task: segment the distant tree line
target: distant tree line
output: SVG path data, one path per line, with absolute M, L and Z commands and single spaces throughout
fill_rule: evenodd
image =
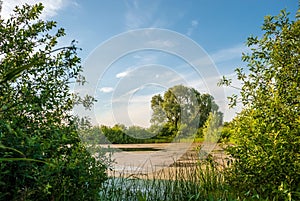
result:
M 222 112 L 218 111 L 218 105 L 214 102 L 214 98 L 208 94 L 200 94 L 196 89 L 187 87 L 182 85 L 178 85 L 168 89 L 163 96 L 159 94 L 152 97 L 151 106 L 153 112 L 151 120 L 151 125 L 149 128 L 145 128 L 137 126 L 133 126 L 127 127 L 121 124 L 117 124 L 111 127 L 103 125 L 101 126 L 90 126 L 90 129 L 83 132 L 82 137 L 89 142 L 101 144 L 104 143 L 145 143 L 168 142 L 173 141 L 175 137 L 181 136 L 180 139 L 197 137 L 199 138 L 204 137 L 203 129 L 208 125 L 212 126 L 206 121 L 214 121 L 213 127 L 219 128 L 223 122 L 223 116 Z M 86 124 L 83 121 L 82 124 Z

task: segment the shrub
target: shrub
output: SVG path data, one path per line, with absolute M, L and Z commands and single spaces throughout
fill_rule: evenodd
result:
M 95 200 L 106 177 L 106 165 L 101 159 L 95 160 L 80 141 L 75 119 L 70 113 L 77 99 L 70 91 L 70 81 L 79 80 L 81 71 L 80 60 L 77 56 L 77 48 L 73 42 L 70 46 L 55 49 L 57 43 L 57 39 L 65 35 L 64 30 L 60 29 L 55 30 L 56 23 L 52 21 L 44 21 L 38 19 L 44 7 L 40 4 L 32 6 L 26 5 L 15 9 L 15 13 L 7 20 L 0 20 L 0 118 L 0 200 Z
M 299 72 L 300 60 L 300 22 L 298 18 L 294 21 L 290 20 L 286 12 L 282 11 L 277 17 L 266 16 L 263 27 L 264 35 L 260 39 L 257 37 L 249 37 L 247 43 L 252 49 L 252 53 L 243 55 L 243 61 L 248 62 L 248 70 L 236 69 L 238 78 L 243 84 L 241 92 L 241 100 L 244 106 L 243 111 L 232 121 L 232 135 L 236 142 L 235 146 L 229 146 L 227 150 L 235 159 L 232 165 L 228 170 L 227 181 L 237 189 L 242 195 L 257 196 L 274 200 L 300 200 L 300 154 L 299 150 L 300 144 L 300 109 L 300 98 L 299 94 L 300 84 L 300 76 Z M 231 84 L 225 78 L 223 84 Z

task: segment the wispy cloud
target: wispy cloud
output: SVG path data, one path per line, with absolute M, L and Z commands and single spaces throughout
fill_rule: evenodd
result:
M 157 57 L 157 55 L 151 55 L 140 53 L 137 54 L 131 55 L 130 59 L 134 59 L 135 61 L 134 65 L 129 65 L 117 74 L 115 74 L 115 77 L 123 79 L 118 80 L 118 86 L 116 86 L 111 100 L 112 108 L 110 111 L 112 114 L 99 117 L 103 123 L 107 123 L 111 125 L 117 122 L 126 124 L 127 125 L 137 124 L 148 127 L 151 116 L 151 97 L 155 94 L 160 93 L 175 85 L 182 84 L 187 86 L 196 88 L 201 93 L 208 93 L 214 96 L 216 103 L 220 106 L 220 110 L 224 113 L 224 121 L 230 121 L 236 114 L 236 113 L 241 111 L 242 105 L 229 110 L 227 96 L 240 93 L 236 89 L 228 87 L 220 88 L 217 84 L 221 78 L 221 76 L 218 72 L 212 73 L 206 73 L 211 71 L 207 66 L 212 68 L 210 59 L 204 56 L 198 58 L 190 64 L 185 63 L 181 65 L 169 67 L 164 65 L 159 65 L 162 61 L 169 57 Z M 240 58 L 242 52 L 247 52 L 248 50 L 243 44 L 238 44 L 227 48 L 225 48 L 211 53 L 212 59 L 217 63 L 237 62 L 235 61 Z M 228 74 L 232 72 L 226 72 L 228 78 L 232 78 L 234 87 L 240 87 L 240 83 L 236 78 L 234 74 Z M 151 91 L 147 86 L 148 83 L 160 86 L 161 91 Z M 191 68 L 191 64 L 199 65 L 201 67 L 199 71 L 193 70 L 187 70 Z M 159 40 L 153 42 L 160 46 L 164 42 Z M 148 63 L 153 63 L 150 65 L 145 65 Z
M 153 46 L 157 48 L 171 48 L 177 45 L 173 42 L 175 41 L 167 40 L 151 40 L 153 41 L 149 41 L 148 44 L 148 45 Z
M 120 96 L 113 98 L 108 105 L 113 109 L 105 108 L 102 103 L 99 107 L 101 111 L 97 116 L 99 123 L 102 124 L 112 125 L 116 123 L 120 123 L 124 124 L 128 126 L 133 125 L 137 125 L 145 127 L 149 126 L 151 115 L 151 99 L 154 94 L 140 94 L 139 91 L 143 91 L 144 89 L 143 87 L 135 88 Z
M 157 63 L 161 55 L 153 54 L 146 53 L 146 54 L 142 52 L 142 53 L 138 54 L 140 53 L 134 55 L 133 57 L 135 60 L 134 66 L 137 67 L 138 67 L 151 64 L 156 63 Z
M 199 24 L 197 20 L 192 20 L 190 24 L 190 27 L 189 27 L 187 32 L 186 35 L 191 36 L 193 32 L 198 26 L 198 24 Z
M 116 73 L 116 78 L 123 78 L 128 76 L 132 70 L 133 69 L 128 69 L 124 71 L 117 74 Z
M 126 125 L 138 125 L 146 127 L 149 126 L 149 121 L 151 117 L 151 99 L 154 94 L 162 93 L 172 86 L 180 84 L 187 86 L 196 88 L 201 93 L 208 93 L 214 96 L 216 103 L 220 106 L 220 110 L 224 113 L 224 121 L 230 121 L 236 114 L 236 113 L 241 111 L 241 105 L 233 109 L 228 109 L 228 100 L 225 98 L 228 96 L 240 93 L 236 89 L 228 87 L 222 88 L 217 85 L 217 81 L 221 78 L 218 76 L 204 79 L 200 79 L 191 75 L 187 75 L 182 77 L 181 79 L 174 77 L 174 74 L 170 74 L 170 77 L 165 72 L 161 76 L 168 80 L 168 84 L 160 88 L 156 91 L 150 91 L 148 87 L 143 85 L 134 88 L 129 86 L 128 90 L 118 89 L 117 88 L 113 97 L 110 101 L 113 109 L 105 109 L 106 113 L 101 112 L 97 115 L 99 119 L 99 124 L 105 124 L 112 125 L 116 123 L 122 123 Z M 228 74 L 227 77 L 232 78 L 233 84 L 238 87 L 240 86 L 240 82 L 236 78 L 235 74 Z M 154 82 L 157 82 L 154 77 Z M 174 78 L 174 80 L 169 79 Z M 103 108 L 103 105 L 100 106 Z
M 243 51 L 244 53 L 249 52 L 250 49 L 243 44 L 240 44 L 235 46 L 223 49 L 220 50 L 210 55 L 213 60 L 215 63 L 219 63 L 235 59 L 240 59 L 242 55 Z
M 68 5 L 71 3 L 73 5 L 75 1 L 67 0 L 23 0 L 10 0 L 8 1 L 7 0 L 3 1 L 3 2 L 1 14 L 1 17 L 5 19 L 9 18 L 13 11 L 16 6 L 21 6 L 25 4 L 33 5 L 38 3 L 42 3 L 44 6 L 45 7 L 43 13 L 42 13 L 40 18 L 42 19 L 46 19 L 54 16 L 57 15 L 58 10 L 59 10 Z
M 154 27 L 159 28 L 165 27 L 167 26 L 167 22 L 160 17 L 157 16 L 157 14 L 159 3 L 150 2 L 152 3 L 150 4 L 142 4 L 142 1 L 135 0 L 133 1 L 125 1 L 127 9 L 126 13 L 125 14 L 125 24 L 127 29 L 133 29 Z
M 101 89 L 100 87 L 100 92 L 106 93 L 110 93 L 114 91 L 114 88 L 110 87 L 102 87 Z

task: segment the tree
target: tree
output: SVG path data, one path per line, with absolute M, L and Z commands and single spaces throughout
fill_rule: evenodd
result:
M 203 129 L 204 137 L 205 141 L 210 142 L 217 143 L 219 139 L 221 136 L 221 127 L 223 123 L 223 114 L 220 112 L 210 112 L 209 116 L 206 121 Z
M 71 110 L 78 100 L 85 102 L 70 93 L 70 81 L 79 80 L 81 71 L 80 60 L 77 55 L 77 48 L 74 42 L 69 46 L 57 48 L 57 39 L 65 35 L 64 29 L 55 29 L 56 22 L 39 20 L 38 18 L 44 8 L 40 3 L 33 6 L 25 5 L 19 8 L 15 8 L 13 16 L 7 20 L 0 19 L 0 145 L 0 200 L 70 200 L 95 200 L 103 182 L 106 178 L 106 164 L 102 162 L 101 158 L 96 159 L 92 157 L 80 140 L 75 119 L 71 114 Z
M 151 100 L 151 104 L 152 112 L 153 110 L 151 121 L 150 119 L 151 124 L 156 125 L 161 125 L 165 123 L 167 119 L 165 113 L 163 109 L 163 99 L 161 95 L 159 94 L 154 96 L 153 96 Z
M 207 119 L 210 112 L 219 110 L 217 104 L 213 101 L 213 97 L 208 94 L 200 94 L 196 89 L 187 87 L 182 85 L 178 85 L 168 89 L 164 94 L 164 96 L 158 95 L 153 96 L 151 102 L 151 106 L 153 113 L 151 120 L 152 126 L 160 125 L 163 130 L 168 130 L 167 134 L 168 133 L 172 134 L 177 132 L 181 125 L 181 130 L 185 127 L 191 127 L 188 125 L 194 125 L 193 128 L 198 128 L 202 127 Z M 187 126 L 183 126 L 184 123 Z
M 144 140 L 149 139 L 154 136 L 153 135 L 153 134 L 145 129 L 145 128 L 138 126 L 130 126 L 126 131 L 126 135 L 134 139 L 138 142 L 140 141 L 141 142 Z
M 242 58 L 248 65 L 248 69 L 244 70 L 240 68 L 236 69 L 238 79 L 243 83 L 240 94 L 240 98 L 244 106 L 243 111 L 232 121 L 233 129 L 233 136 L 236 141 L 235 146 L 229 147 L 228 151 L 235 159 L 232 165 L 228 170 L 227 178 L 230 185 L 234 186 L 242 193 L 253 195 L 257 194 L 265 198 L 280 200 L 299 200 L 300 196 L 299 192 L 300 188 L 300 153 L 299 149 L 300 145 L 300 104 L 300 75 L 299 71 L 300 61 L 300 22 L 298 17 L 295 21 L 291 21 L 284 10 L 276 17 L 266 16 L 262 28 L 264 34 L 260 39 L 257 37 L 249 37 L 246 44 L 253 49 L 250 54 L 244 54 Z M 228 80 L 221 81 L 226 84 L 231 84 Z
M 219 142 L 226 143 L 228 143 L 231 138 L 232 134 L 233 134 L 231 122 L 224 122 L 224 123 L 221 130 Z

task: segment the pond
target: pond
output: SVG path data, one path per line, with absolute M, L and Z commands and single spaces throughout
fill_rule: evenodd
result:
M 113 165 L 113 170 L 127 174 L 146 174 L 152 172 L 158 171 L 163 168 L 168 167 L 189 151 L 195 146 L 191 143 L 161 143 L 157 144 L 122 144 L 102 145 L 101 147 L 107 148 L 110 147 L 114 151 L 112 157 L 115 162 Z

